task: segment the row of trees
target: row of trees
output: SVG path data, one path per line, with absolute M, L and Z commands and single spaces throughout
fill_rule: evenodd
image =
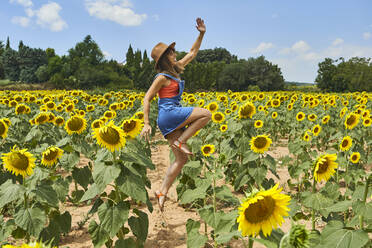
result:
M 97 43 L 88 35 L 74 47 L 68 50 L 68 54 L 62 56 L 56 55 L 54 49 L 50 48 L 45 50 L 33 48 L 24 45 L 21 40 L 17 51 L 10 47 L 9 37 L 5 45 L 0 41 L 0 79 L 5 78 L 14 81 L 20 81 L 28 83 L 49 82 L 57 87 L 70 88 L 81 88 L 86 89 L 98 86 L 104 87 L 127 88 L 142 90 L 147 90 L 152 82 L 156 72 L 154 68 L 154 61 L 149 59 L 146 50 L 142 53 L 140 50 L 134 51 L 130 45 L 127 51 L 125 64 L 119 63 L 114 60 L 105 60 L 104 56 Z M 270 90 L 279 90 L 284 88 L 284 80 L 279 67 L 266 60 L 263 56 L 256 58 L 242 59 L 238 60 L 237 56 L 231 54 L 224 48 L 200 50 L 196 58 L 187 67 L 182 77 L 186 82 L 186 90 L 190 91 L 201 90 L 215 90 L 224 91 L 229 89 L 239 91 L 251 89 Z M 177 59 L 182 58 L 187 52 L 178 52 Z
M 336 60 L 333 60 L 327 57 L 323 62 L 319 63 L 318 75 L 315 81 L 317 82 L 317 87 L 325 91 L 343 92 L 348 91 L 372 91 L 372 62 L 370 58 L 362 58 L 354 57 L 346 61 L 343 57 Z

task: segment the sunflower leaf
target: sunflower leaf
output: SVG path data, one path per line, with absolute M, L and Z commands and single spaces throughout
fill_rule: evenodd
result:
M 108 184 L 115 180 L 119 175 L 121 170 L 117 165 L 107 165 L 103 162 L 97 162 L 94 164 L 93 173 L 93 178 L 95 183 L 100 191 L 104 190 Z
M 1 185 L 0 192 L 0 208 L 2 208 L 7 204 L 13 201 L 17 200 L 21 197 L 23 197 L 24 193 L 26 190 L 24 186 L 22 185 L 17 184 L 13 184 L 11 179 L 10 179 L 5 182 L 5 183 Z
M 200 234 L 199 232 L 200 226 L 200 222 L 192 220 L 193 219 L 188 219 L 186 224 L 187 234 L 187 247 L 190 248 L 197 248 L 204 247 L 204 246 L 208 239 L 206 236 Z
M 32 191 L 40 201 L 44 202 L 51 206 L 58 207 L 59 199 L 58 201 L 57 194 L 53 188 L 49 185 L 43 183 L 39 185 L 33 190 Z
M 136 213 L 138 217 L 132 216 L 129 218 L 128 223 L 134 235 L 140 240 L 144 242 L 146 241 L 148 233 L 148 229 L 149 223 L 148 216 L 146 213 L 136 209 L 135 209 L 132 211 Z
M 251 151 L 252 150 L 248 150 L 245 154 L 244 152 L 243 159 L 243 164 L 246 164 L 251 161 L 257 160 L 259 158 L 259 154 Z
M 128 219 L 129 212 L 130 208 L 130 206 L 129 202 L 120 201 L 117 205 L 111 205 L 107 202 L 101 205 L 98 209 L 98 214 L 100 221 L 100 223 L 101 227 L 105 229 L 108 233 L 110 237 L 111 238 L 112 238 L 116 235 L 119 230 L 125 223 Z
M 106 231 L 102 226 L 97 224 L 95 220 L 92 220 L 89 225 L 88 230 L 92 239 L 92 241 L 94 245 L 95 248 L 99 248 L 102 247 L 109 238 L 109 234 Z
M 314 209 L 318 211 L 322 209 L 326 208 L 332 205 L 333 203 L 333 201 L 327 197 L 318 192 L 314 194 L 310 192 L 305 192 L 302 194 L 304 198 L 305 198 L 303 202 L 306 207 Z
M 142 178 L 132 173 L 127 169 L 124 166 L 121 171 L 120 175 L 119 177 L 119 172 L 116 176 L 116 183 L 117 185 L 123 193 L 127 195 L 136 200 L 138 200 L 145 203 L 146 202 L 148 197 L 144 182 L 143 182 Z
M 22 207 L 15 215 L 15 221 L 16 225 L 20 227 L 26 231 L 31 235 L 37 237 L 43 229 L 46 222 L 47 218 L 44 212 L 44 211 L 39 208 L 26 208 L 26 209 Z

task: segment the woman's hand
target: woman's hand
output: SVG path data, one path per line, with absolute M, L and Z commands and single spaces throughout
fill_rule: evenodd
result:
M 141 139 L 143 137 L 146 139 L 144 140 L 150 141 L 151 127 L 149 124 L 145 124 L 140 134 Z
M 205 33 L 206 32 L 206 28 L 204 22 L 201 18 L 197 18 L 196 20 L 197 24 L 197 27 L 196 25 L 197 30 L 201 33 Z

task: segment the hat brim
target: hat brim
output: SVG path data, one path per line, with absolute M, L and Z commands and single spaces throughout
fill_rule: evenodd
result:
M 161 54 L 159 57 L 159 58 L 156 62 L 154 68 L 157 69 L 158 65 L 158 63 L 161 59 L 166 51 L 170 48 L 174 48 L 176 43 L 177 42 L 172 42 Z

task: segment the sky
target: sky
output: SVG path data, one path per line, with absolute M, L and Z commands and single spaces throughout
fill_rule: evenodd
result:
M 11 48 L 17 49 L 20 39 L 27 46 L 45 49 L 49 47 L 54 48 L 58 55 L 68 54 L 68 50 L 84 39 L 89 33 L 107 58 L 123 62 L 130 43 L 134 50 L 146 50 L 149 56 L 153 47 L 159 42 L 169 44 L 175 40 L 177 51 L 189 51 L 199 34 L 196 28 L 196 18 L 201 16 L 206 26 L 206 32 L 200 49 L 212 49 L 221 46 L 239 58 L 246 59 L 263 55 L 266 59 L 280 67 L 285 80 L 313 83 L 317 75 L 318 64 L 327 57 L 335 59 L 342 57 L 348 59 L 355 56 L 362 57 L 372 57 L 372 0 L 245 0 L 134 0 L 0 0 L 0 40 L 5 41 L 9 35 Z

